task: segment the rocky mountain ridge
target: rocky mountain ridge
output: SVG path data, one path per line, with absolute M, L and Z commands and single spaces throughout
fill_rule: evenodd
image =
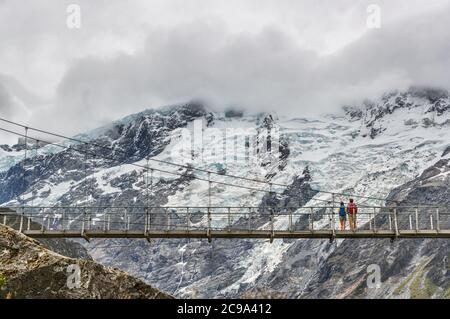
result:
M 0 225 L 0 275 L 2 279 L 0 283 L 0 298 L 37 299 L 130 299 L 144 298 L 148 299 L 170 298 L 172 297 L 117 269 L 107 268 L 93 261 L 69 258 L 55 253 L 43 247 L 40 243 L 25 236 L 6 226 Z
M 412 87 L 408 91 L 402 92 L 395 91 L 384 95 L 379 100 L 373 101 L 367 100 L 360 106 L 347 106 L 343 108 L 351 121 L 361 121 L 360 135 L 365 136 L 370 136 L 372 139 L 386 130 L 392 125 L 400 126 L 403 122 L 404 126 L 416 127 L 421 126 L 425 127 L 432 126 L 438 126 L 450 128 L 450 100 L 448 91 L 441 89 L 418 87 Z M 389 115 L 395 114 L 403 117 L 403 121 L 399 121 L 393 124 L 389 119 Z

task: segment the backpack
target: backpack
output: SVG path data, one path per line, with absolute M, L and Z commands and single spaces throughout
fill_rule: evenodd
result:
M 356 214 L 357 212 L 357 205 L 354 203 L 349 203 L 348 208 L 348 212 L 351 214 Z

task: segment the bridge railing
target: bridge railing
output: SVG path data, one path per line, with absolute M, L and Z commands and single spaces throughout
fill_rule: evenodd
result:
M 261 230 L 270 232 L 283 231 L 305 231 L 328 230 L 339 232 L 340 228 L 338 208 L 330 206 L 298 207 L 176 207 L 111 207 L 107 206 L 89 207 L 63 207 L 0 207 L 0 223 L 14 226 L 20 230 L 85 231 L 141 231 L 145 232 L 158 231 L 203 231 L 216 230 L 239 231 L 252 231 Z M 396 231 L 413 230 L 450 230 L 450 211 L 447 207 L 415 206 L 383 207 L 376 206 L 368 207 L 363 206 L 359 208 L 357 216 L 357 229 L 377 231 L 384 230 Z M 349 219 L 347 215 L 346 229 L 349 230 Z

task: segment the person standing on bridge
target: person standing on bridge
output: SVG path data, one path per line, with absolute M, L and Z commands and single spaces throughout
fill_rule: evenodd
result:
M 347 207 L 347 213 L 349 214 L 349 218 L 350 228 L 352 231 L 356 230 L 357 226 L 356 220 L 356 216 L 358 209 L 357 205 L 356 204 L 352 198 L 350 200 L 349 198 L 349 203 Z
M 344 202 L 341 201 L 340 204 L 339 211 L 340 229 L 341 230 L 345 230 L 346 226 L 346 208 Z

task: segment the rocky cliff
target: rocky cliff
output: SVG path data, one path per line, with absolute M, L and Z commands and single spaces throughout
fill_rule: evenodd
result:
M 6 226 L 0 225 L 0 298 L 56 298 L 60 299 L 71 298 L 82 298 L 103 299 L 107 298 L 120 299 L 128 299 L 143 298 L 150 299 L 171 297 L 120 270 L 105 267 L 93 261 L 69 258 L 58 254 L 45 248 L 40 243 L 25 236 Z

